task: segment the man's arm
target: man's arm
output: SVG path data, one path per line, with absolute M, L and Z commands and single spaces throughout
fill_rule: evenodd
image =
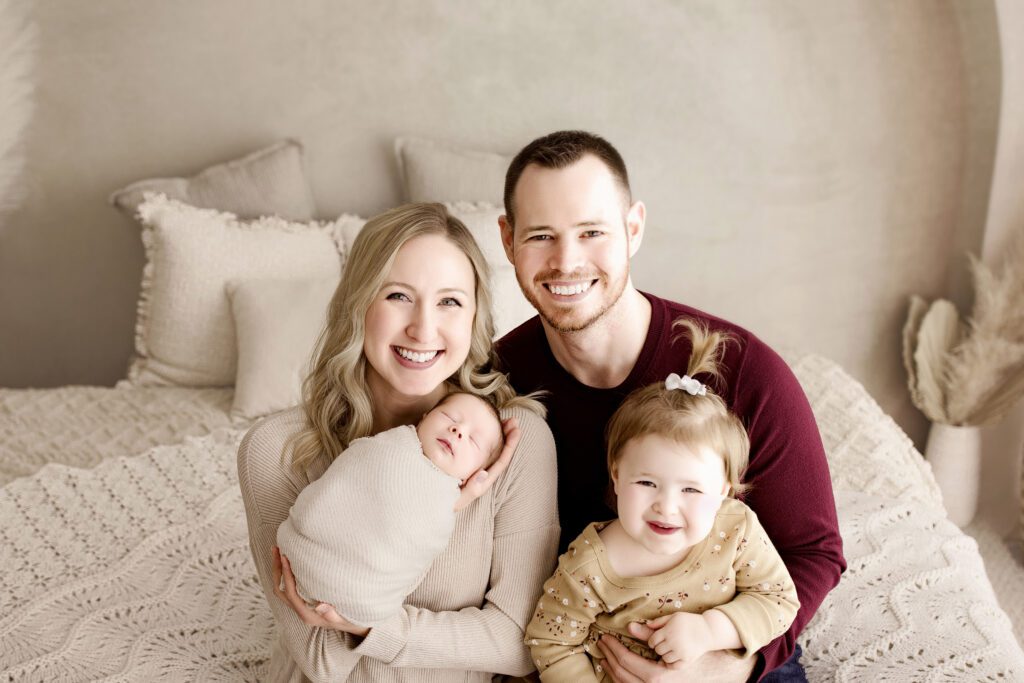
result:
M 757 678 L 779 666 L 792 656 L 798 635 L 813 616 L 826 595 L 838 582 L 845 567 L 828 465 L 816 422 L 804 392 L 790 369 L 777 354 L 755 338 L 751 338 L 743 355 L 744 359 L 729 389 L 733 396 L 732 407 L 745 422 L 751 440 L 751 456 L 745 479 L 751 486 L 744 500 L 755 512 L 783 560 L 797 588 L 800 607 L 790 629 L 760 650 L 761 661 L 755 671 Z

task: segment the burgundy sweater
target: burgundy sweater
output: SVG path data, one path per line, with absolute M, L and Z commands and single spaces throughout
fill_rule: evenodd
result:
M 640 356 L 623 384 L 606 390 L 581 384 L 559 364 L 552 353 L 538 317 L 534 317 L 506 335 L 496 345 L 497 360 L 518 393 L 547 390 L 548 421 L 556 441 L 558 465 L 558 498 L 561 527 L 561 552 L 590 522 L 615 518 L 610 502 L 604 437 L 606 424 L 625 396 L 638 387 L 663 381 L 670 372 L 685 374 L 691 344 L 684 338 L 673 343 L 672 321 L 683 315 L 731 333 L 739 343 L 729 344 L 722 359 L 720 380 L 696 376 L 715 390 L 746 425 L 751 443 L 750 462 L 743 480 L 751 486 L 743 499 L 755 512 L 780 553 L 796 585 L 801 606 L 790 630 L 763 648 L 752 681 L 782 664 L 793 654 L 797 636 L 813 616 L 827 593 L 837 584 L 845 565 L 828 467 L 817 425 L 803 390 L 785 362 L 757 337 L 740 327 L 686 306 L 644 294 L 652 306 L 651 324 Z

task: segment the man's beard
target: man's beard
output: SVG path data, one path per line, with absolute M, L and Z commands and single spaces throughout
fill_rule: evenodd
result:
M 556 311 L 545 310 L 534 290 L 524 287 L 519 283 L 524 296 L 548 325 L 559 333 L 576 333 L 584 330 L 599 320 L 618 302 L 625 290 L 629 277 L 628 265 L 626 270 L 619 281 L 609 281 L 604 272 L 582 276 L 578 274 L 563 275 L 555 272 L 549 272 L 537 276 L 535 283 L 539 280 L 561 279 L 570 280 L 597 280 L 592 287 L 607 283 L 606 298 L 598 310 L 582 320 L 572 320 L 575 310 L 558 311 L 558 303 L 554 304 Z M 544 286 L 538 283 L 538 289 Z

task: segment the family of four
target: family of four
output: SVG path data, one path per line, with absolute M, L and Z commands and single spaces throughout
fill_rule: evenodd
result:
M 805 681 L 796 639 L 845 568 L 828 468 L 814 417 L 799 383 L 779 356 L 748 331 L 695 309 L 635 289 L 628 267 L 644 236 L 645 206 L 632 198 L 625 162 L 610 143 L 591 133 L 563 130 L 532 141 L 512 160 L 506 178 L 500 236 L 523 293 L 539 314 L 494 343 L 488 265 L 468 229 L 439 204 L 404 205 L 371 219 L 359 234 L 330 307 L 301 406 L 257 422 L 240 445 L 238 465 L 253 557 L 277 627 L 268 676 L 272 681 L 489 681 L 496 676 L 547 681 Z

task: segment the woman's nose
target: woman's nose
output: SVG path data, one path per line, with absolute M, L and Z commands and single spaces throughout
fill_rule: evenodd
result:
M 432 308 L 428 306 L 417 306 L 416 310 L 406 329 L 406 332 L 410 338 L 423 342 L 432 341 L 436 334 L 436 323 Z

